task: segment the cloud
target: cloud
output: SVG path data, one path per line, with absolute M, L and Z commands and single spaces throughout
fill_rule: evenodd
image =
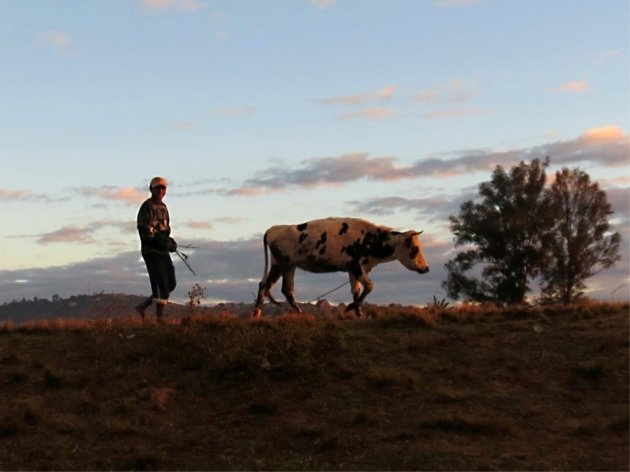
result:
M 303 161 L 301 166 L 293 170 L 282 167 L 276 167 L 260 172 L 257 177 L 247 180 L 244 186 L 227 192 L 233 195 L 255 196 L 264 193 L 286 190 L 293 187 L 314 187 L 324 185 L 339 185 L 361 180 L 390 181 L 419 178 L 438 175 L 444 177 L 479 171 L 493 169 L 496 163 L 503 163 L 507 160 L 518 162 L 518 152 L 469 154 L 453 159 L 423 159 L 409 165 L 397 165 L 395 157 L 382 157 L 372 158 L 366 153 L 347 154 L 337 158 L 317 158 Z
M 22 190 L 15 190 L 1 189 L 0 187 L 0 201 L 15 201 L 22 200 L 20 201 L 28 200 L 33 200 L 33 195 L 30 191 Z
M 390 108 L 367 108 L 359 111 L 353 112 L 344 113 L 338 117 L 342 120 L 347 120 L 359 118 L 367 118 L 373 120 L 380 120 L 392 117 L 394 115 L 394 111 Z
M 309 0 L 309 3 L 313 6 L 321 10 L 325 9 L 330 8 L 336 5 L 337 1 L 338 0 Z
M 393 85 L 389 85 L 376 91 L 363 93 L 354 95 L 333 97 L 320 100 L 320 104 L 327 105 L 356 106 L 363 105 L 370 102 L 388 100 L 392 98 L 396 91 L 396 87 Z
M 91 230 L 82 228 L 72 227 L 65 227 L 52 232 L 42 234 L 38 236 L 37 241 L 42 244 L 55 243 L 76 243 L 85 244 L 94 242 L 94 241 L 91 235 Z
M 411 198 L 396 196 L 374 198 L 360 201 L 355 201 L 349 202 L 354 212 L 373 215 L 390 215 L 395 212 L 398 211 L 411 215 L 424 223 L 429 222 L 439 222 L 446 223 L 448 215 L 457 213 L 460 207 L 463 202 L 474 198 L 474 195 L 464 194 L 454 195 L 439 195 L 423 198 Z
M 610 188 L 605 190 L 608 202 L 610 203 L 614 213 L 611 217 L 612 219 L 617 218 L 623 218 L 626 222 L 626 224 L 630 223 L 630 187 L 624 188 Z
M 102 239 L 94 239 L 93 234 L 98 231 L 110 227 L 116 228 L 119 231 L 127 233 L 135 233 L 137 229 L 135 220 L 120 221 L 108 219 L 96 220 L 89 223 L 82 227 L 72 226 L 65 226 L 57 230 L 45 233 L 34 235 L 23 235 L 9 236 L 15 238 L 34 237 L 36 241 L 41 244 L 58 243 L 98 244 L 102 245 L 106 243 L 112 245 L 116 245 L 115 241 L 108 242 Z
M 151 11 L 157 11 L 171 9 L 186 13 L 193 13 L 207 6 L 204 2 L 193 0 L 137 0 L 137 2 L 141 8 Z
M 604 126 L 605 127 L 593 128 L 589 129 L 582 135 L 582 139 L 593 142 L 598 142 L 603 143 L 620 140 L 624 138 L 624 133 L 619 126 L 614 125 Z
M 389 85 L 376 91 L 354 95 L 333 97 L 320 100 L 320 103 L 327 106 L 342 106 L 349 107 L 364 106 L 370 103 L 388 101 L 394 96 L 397 88 L 393 85 Z M 393 116 L 394 112 L 391 108 L 377 107 L 367 107 L 360 110 L 347 112 L 340 115 L 338 119 L 345 120 L 358 119 L 362 118 L 374 120 L 381 120 L 389 118 Z
M 584 93 L 588 91 L 590 87 L 588 81 L 584 79 L 569 81 L 551 89 L 552 92 L 559 93 Z
M 533 153 L 541 153 L 551 156 L 552 164 L 573 165 L 584 162 L 593 162 L 609 167 L 618 167 L 627 166 L 629 162 L 629 157 L 630 140 L 627 134 L 617 125 L 610 125 L 606 126 L 588 129 L 580 136 L 574 140 L 556 142 L 534 149 Z
M 337 158 L 317 158 L 303 161 L 302 166 L 293 170 L 282 167 L 276 167 L 260 172 L 258 176 L 246 181 L 244 186 L 229 193 L 240 195 L 257 195 L 261 193 L 284 190 L 288 187 L 313 187 L 326 184 L 341 184 L 366 178 L 376 180 L 397 180 L 406 174 L 407 168 L 399 168 L 394 165 L 394 158 L 389 157 L 377 158 L 370 158 L 368 154 L 362 153 L 346 154 Z
M 223 191 L 227 195 L 252 196 L 295 188 L 311 188 L 324 185 L 339 185 L 362 180 L 389 181 L 430 177 L 449 177 L 478 172 L 492 171 L 497 165 L 508 166 L 536 158 L 544 158 L 550 155 L 552 164 L 559 165 L 576 165 L 585 161 L 609 167 L 620 167 L 628 164 L 628 150 L 630 143 L 628 135 L 616 124 L 587 130 L 576 139 L 549 143 L 533 148 L 492 151 L 484 150 L 462 151 L 445 158 L 431 157 L 417 160 L 409 164 L 398 164 L 395 157 L 370 157 L 368 153 L 360 153 L 348 154 L 337 157 L 314 158 L 302 161 L 297 168 L 289 169 L 284 166 L 272 167 L 260 172 L 256 176 L 245 181 L 241 187 Z
M 40 41 L 44 44 L 46 44 L 60 50 L 65 50 L 69 49 L 72 45 L 72 41 L 69 35 L 61 31 L 46 31 L 39 36 Z
M 208 230 L 213 228 L 213 227 L 212 223 L 207 222 L 203 221 L 191 221 L 185 224 L 189 227 L 195 229 Z
M 436 103 L 461 104 L 471 100 L 480 96 L 480 92 L 476 90 L 476 86 L 475 82 L 458 79 L 454 79 L 430 89 L 420 91 L 415 94 L 415 101 L 423 103 Z
M 474 81 L 466 81 L 459 79 L 455 79 L 436 86 L 430 89 L 422 90 L 416 93 L 414 97 L 415 102 L 425 105 L 448 105 L 453 106 L 458 105 L 460 107 L 435 110 L 423 113 L 422 117 L 426 119 L 448 119 L 474 115 L 478 115 L 484 113 L 483 109 L 460 106 L 482 95 L 480 94 Z
M 20 189 L 13 190 L 0 188 L 0 202 L 17 202 L 15 201 L 30 202 L 57 203 L 67 200 L 67 197 L 53 197 L 43 194 L 36 194 L 28 190 Z
M 148 198 L 148 193 L 137 188 L 133 187 L 126 187 L 105 186 L 101 187 L 85 187 L 72 190 L 83 196 L 90 198 L 98 198 L 103 200 L 116 201 L 121 202 L 127 205 L 137 205 Z

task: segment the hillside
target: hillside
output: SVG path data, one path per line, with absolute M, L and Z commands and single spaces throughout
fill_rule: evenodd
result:
M 550 309 L 528 308 L 506 311 L 489 308 L 422 310 L 406 307 L 371 307 L 374 319 L 363 320 L 287 315 L 252 321 L 233 316 L 200 313 L 161 325 L 141 325 L 136 318 L 42 322 L 0 327 L 0 457 L 0 470 L 59 470 L 316 470 L 629 470 L 628 305 L 585 305 Z
M 26 299 L 18 301 L 14 301 L 0 305 L 0 326 L 4 323 L 23 323 L 36 320 L 50 320 L 58 318 L 64 318 L 88 320 L 106 317 L 114 319 L 135 316 L 134 307 L 146 298 L 142 296 L 111 293 L 98 293 L 87 295 L 74 295 L 67 298 L 56 297 L 52 300 L 44 298 Z M 231 313 L 241 316 L 250 316 L 253 309 L 253 303 L 222 303 L 214 305 L 201 307 L 204 313 L 209 314 Z M 167 311 L 170 316 L 177 320 L 190 315 L 192 310 L 186 305 L 170 302 Z M 279 314 L 283 309 L 275 306 L 265 306 L 265 312 L 271 314 Z M 316 307 L 305 305 L 305 311 L 317 312 Z M 153 307 L 146 313 L 155 316 Z

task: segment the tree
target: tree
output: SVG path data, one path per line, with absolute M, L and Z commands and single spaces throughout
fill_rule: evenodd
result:
M 529 289 L 529 279 L 538 275 L 544 255 L 542 248 L 544 244 L 542 229 L 550 224 L 550 216 L 544 197 L 546 175 L 545 170 L 549 163 L 548 158 L 543 162 L 535 158 L 530 164 L 523 162 L 506 172 L 500 165 L 496 167 L 489 182 L 482 183 L 479 187 L 480 202 L 468 201 L 461 205 L 459 216 L 449 217 L 456 246 L 469 246 L 445 265 L 449 276 L 443 285 L 450 297 L 456 299 L 463 297 L 476 301 L 491 301 L 501 304 L 522 304 Z M 481 278 L 466 275 L 474 267 L 479 265 Z
M 554 215 L 554 224 L 549 229 L 545 246 L 547 263 L 542 272 L 543 288 L 543 296 L 550 301 L 568 303 L 581 296 L 585 287 L 584 280 L 613 265 L 620 259 L 619 248 L 621 238 L 618 232 L 611 233 L 608 216 L 613 213 L 604 191 L 600 190 L 597 183 L 591 183 L 589 175 L 579 169 L 571 170 L 564 168 L 556 173 L 554 182 L 546 192 L 546 200 Z

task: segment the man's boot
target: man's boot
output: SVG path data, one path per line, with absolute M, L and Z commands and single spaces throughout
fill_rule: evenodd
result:
M 165 312 L 166 304 L 161 303 L 157 303 L 159 304 L 156 304 L 156 310 L 157 322 L 160 323 L 164 323 L 165 319 Z
M 135 308 L 141 317 L 142 321 L 146 321 L 145 320 L 146 309 L 152 304 L 152 297 L 149 297 L 144 301 L 137 305 Z

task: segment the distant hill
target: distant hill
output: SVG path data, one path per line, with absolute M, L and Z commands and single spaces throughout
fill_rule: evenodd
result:
M 91 295 L 78 295 L 65 298 L 54 297 L 53 300 L 36 298 L 31 300 L 14 301 L 0 305 L 0 323 L 9 321 L 15 323 L 27 321 L 61 318 L 90 319 L 100 317 L 115 317 L 128 316 L 134 314 L 134 307 L 144 298 L 139 296 L 119 294 L 93 294 Z
M 107 318 L 118 318 L 132 316 L 137 316 L 134 307 L 146 298 L 138 295 L 99 293 L 88 295 L 75 295 L 68 298 L 53 297 L 53 300 L 36 298 L 31 300 L 14 301 L 0 305 L 0 325 L 4 322 L 21 323 L 29 321 L 46 320 L 61 318 L 84 319 Z M 195 313 L 214 314 L 228 313 L 239 316 L 248 316 L 252 313 L 253 305 L 249 303 L 222 303 L 211 306 L 202 306 L 195 309 L 182 304 L 170 303 L 167 310 L 168 316 L 179 318 Z M 330 306 L 325 301 L 314 305 L 302 305 L 306 312 L 315 313 L 326 309 Z M 266 304 L 264 310 L 265 315 L 273 315 L 286 311 L 286 308 Z M 154 311 L 151 307 L 146 314 L 153 316 Z

